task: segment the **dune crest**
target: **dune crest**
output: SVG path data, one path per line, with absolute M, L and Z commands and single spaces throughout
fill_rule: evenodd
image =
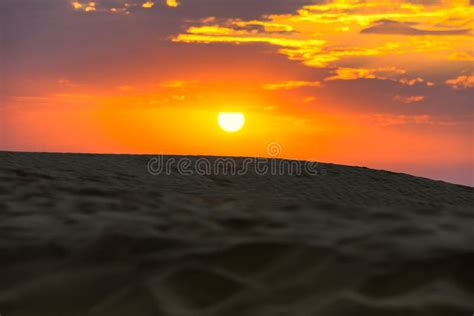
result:
M 383 171 L 321 163 L 324 176 L 261 176 L 250 173 L 240 176 L 206 175 L 183 176 L 178 173 L 154 176 L 146 171 L 148 156 L 0 153 L 0 231 L 2 235 L 0 242 L 0 315 L 137 315 L 191 315 L 260 315 L 471 315 L 474 311 L 474 233 L 473 188 Z

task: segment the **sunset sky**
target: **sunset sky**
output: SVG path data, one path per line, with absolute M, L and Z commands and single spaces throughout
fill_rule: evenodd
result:
M 268 156 L 267 145 L 273 142 L 281 144 L 281 158 L 307 159 L 397 171 L 474 186 L 474 111 L 474 0 L 400 0 L 390 1 L 332 0 L 98 0 L 94 1 L 46 0 L 1 0 L 0 5 L 0 150 L 118 153 L 149 153 L 209 155 Z M 228 133 L 219 128 L 217 117 L 220 112 L 242 112 L 247 120 L 240 132 Z

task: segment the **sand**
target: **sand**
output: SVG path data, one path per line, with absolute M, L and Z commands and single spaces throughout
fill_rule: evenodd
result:
M 185 176 L 175 170 L 169 175 L 151 175 L 147 171 L 148 156 L 9 153 L 0 153 L 0 312 L 1 316 L 124 315 L 202 316 L 219 315 L 231 316 L 390 315 L 472 315 L 474 308 L 474 188 L 384 171 L 320 163 L 321 175 L 258 175 L 254 173 L 238 176 L 216 174 Z

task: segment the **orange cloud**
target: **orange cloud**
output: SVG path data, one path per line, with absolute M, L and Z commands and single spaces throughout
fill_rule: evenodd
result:
M 309 51 L 320 51 L 321 46 L 326 42 L 322 40 L 310 40 L 294 38 L 290 36 L 275 37 L 265 34 L 258 34 L 252 30 L 240 29 L 235 29 L 232 27 L 227 27 L 215 25 L 210 26 L 190 27 L 186 34 L 180 34 L 172 39 L 176 42 L 194 43 L 192 42 L 203 43 L 258 43 L 265 43 L 281 47 L 291 53 L 291 52 L 300 53 L 303 48 Z
M 419 83 L 423 83 L 427 86 L 434 86 L 434 83 L 429 81 L 426 81 L 422 78 L 418 77 L 413 79 L 404 78 L 400 79 L 399 82 L 404 85 L 413 86 Z
M 96 6 L 98 5 L 94 2 L 86 2 L 82 3 L 78 1 L 72 1 L 71 4 L 74 9 L 77 10 L 88 12 L 96 11 L 97 10 Z
M 122 86 L 118 86 L 117 89 L 123 92 L 129 92 L 133 90 L 134 88 L 133 86 L 129 85 L 120 85 Z
M 154 2 L 150 1 L 148 1 L 144 3 L 142 5 L 143 8 L 152 8 L 154 6 Z
M 309 103 L 315 101 L 316 99 L 317 98 L 313 96 L 309 96 L 304 98 L 303 97 L 303 102 L 305 103 Z
M 457 125 L 458 122 L 451 120 L 446 120 L 438 119 L 430 115 L 424 114 L 419 115 L 387 114 L 375 114 L 368 116 L 368 119 L 377 125 L 385 127 L 389 126 L 408 125 L 427 125 L 450 126 Z
M 258 20 L 249 20 L 231 19 L 218 21 L 214 19 L 207 21 L 216 24 L 210 25 L 192 26 L 172 39 L 177 42 L 209 44 L 207 43 L 265 43 L 276 47 L 277 52 L 311 67 L 337 67 L 343 62 L 346 67 L 350 68 L 351 62 L 357 58 L 369 60 L 371 64 L 387 64 L 381 59 L 389 57 L 393 64 L 407 63 L 407 56 L 422 55 L 424 59 L 430 59 L 438 63 L 456 58 L 470 56 L 474 43 L 472 35 L 474 8 L 467 0 L 439 1 L 430 5 L 414 4 L 401 0 L 390 1 L 380 0 L 370 2 L 354 0 L 333 0 L 325 3 L 303 6 L 297 13 L 265 16 Z M 453 51 L 457 52 L 456 56 L 451 55 Z
M 333 70 L 334 75 L 330 77 L 325 78 L 324 81 L 341 80 L 373 79 L 382 80 L 388 80 L 392 81 L 397 82 L 403 85 L 413 86 L 419 83 L 423 83 L 427 86 L 434 86 L 434 82 L 426 81 L 422 78 L 418 77 L 410 79 L 411 78 L 398 78 L 402 75 L 406 74 L 406 70 L 393 67 L 382 67 L 370 69 L 364 68 L 347 68 L 341 67 Z
M 445 81 L 445 83 L 453 88 L 453 89 L 458 90 L 472 88 L 474 88 L 474 75 L 470 74 L 472 75 L 461 75 L 456 78 Z
M 137 9 L 149 9 L 155 6 L 158 1 L 148 0 L 130 0 L 126 1 L 122 0 L 97 0 L 93 1 L 83 0 L 71 0 L 70 3 L 73 9 L 77 11 L 91 12 L 95 11 L 100 12 L 129 15 L 137 11 Z M 176 0 L 161 0 L 164 5 L 174 8 L 178 7 L 180 3 Z
M 57 83 L 62 86 L 64 87 L 71 88 L 75 88 L 79 86 L 79 85 L 75 83 L 68 79 L 62 78 L 58 80 L 57 79 Z
M 405 97 L 405 96 L 396 95 L 393 99 L 395 101 L 396 101 L 407 104 L 415 103 L 423 101 L 425 98 L 425 96 L 421 95 L 409 96 Z
M 326 81 L 337 80 L 345 80 L 368 79 L 376 79 L 385 80 L 390 79 L 393 75 L 405 74 L 406 72 L 405 70 L 394 67 L 383 67 L 381 68 L 370 69 L 360 68 L 339 68 L 333 71 L 335 75 L 325 79 Z
M 179 6 L 179 2 L 176 0 L 166 0 L 166 2 L 167 6 L 171 7 L 175 7 L 174 8 Z
M 76 1 L 72 1 L 71 4 L 73 8 L 77 10 L 82 9 L 83 5 L 80 3 Z
M 321 82 L 317 81 L 288 81 L 284 82 L 274 83 L 269 83 L 262 86 L 266 90 L 287 90 L 306 87 L 321 87 Z
M 466 61 L 474 61 L 474 52 L 471 52 L 465 51 L 463 52 L 455 52 L 449 55 L 449 59 L 453 60 Z
M 188 87 L 197 83 L 197 81 L 189 81 L 177 80 L 173 80 L 175 81 L 164 82 L 166 83 L 162 83 L 158 86 L 165 88 L 170 88 L 175 89 L 184 88 Z

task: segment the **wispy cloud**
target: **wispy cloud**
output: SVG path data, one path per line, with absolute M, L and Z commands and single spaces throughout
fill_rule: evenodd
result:
M 394 67 L 364 68 L 352 68 L 342 67 L 336 69 L 332 71 L 333 75 L 324 79 L 325 81 L 342 80 L 374 79 L 379 80 L 387 80 L 391 81 L 396 82 L 403 85 L 412 86 L 419 84 L 423 84 L 429 87 L 434 86 L 435 84 L 420 77 L 410 78 L 405 77 L 407 70 Z
M 285 81 L 287 82 L 272 83 L 268 83 L 263 85 L 264 90 L 287 90 L 300 88 L 307 87 L 321 87 L 321 82 L 319 81 Z
M 325 79 L 326 81 L 339 80 L 345 80 L 368 79 L 377 79 L 384 80 L 391 79 L 395 75 L 405 74 L 406 70 L 393 67 L 384 67 L 371 69 L 363 68 L 346 68 L 342 67 L 333 71 L 334 75 Z
M 178 89 L 183 89 L 189 87 L 198 83 L 198 81 L 194 80 L 191 81 L 187 80 L 174 80 L 172 81 L 163 82 L 158 85 L 163 88 Z
M 419 84 L 425 84 L 425 85 L 430 87 L 435 85 L 433 82 L 427 81 L 422 78 L 419 77 L 411 79 L 405 78 L 400 79 L 399 82 L 404 85 L 413 86 Z
M 445 119 L 437 118 L 427 114 L 414 115 L 394 114 L 373 114 L 366 117 L 370 121 L 377 125 L 385 127 L 390 126 L 413 125 L 420 125 L 443 126 L 454 126 L 460 123 L 455 120 L 449 119 Z
M 460 35 L 467 34 L 472 30 L 468 29 L 459 29 L 425 30 L 414 27 L 417 23 L 409 22 L 402 22 L 390 20 L 381 20 L 376 22 L 370 27 L 362 30 L 361 33 L 366 34 L 376 34 L 409 35 L 416 35 L 414 36 L 423 35 Z
M 180 3 L 176 0 L 156 0 L 152 1 L 142 0 L 131 0 L 127 1 L 117 0 L 97 0 L 93 1 L 87 0 L 69 0 L 72 8 L 77 11 L 90 12 L 112 13 L 121 14 L 129 14 L 137 10 L 144 9 L 150 9 L 158 4 L 172 8 L 178 7 Z
M 422 95 L 406 96 L 397 95 L 392 99 L 395 101 L 407 104 L 416 103 L 423 101 L 425 98 L 426 97 Z
M 455 52 L 449 55 L 449 59 L 453 60 L 462 61 L 474 61 L 474 50 L 470 50 L 472 51 Z

